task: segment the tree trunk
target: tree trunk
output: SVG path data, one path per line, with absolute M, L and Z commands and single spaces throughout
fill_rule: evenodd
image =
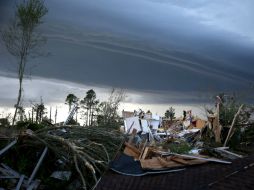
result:
M 57 108 L 56 106 L 55 115 L 55 123 L 56 125 L 57 115 Z
M 38 123 L 39 111 L 37 107 L 36 112 L 36 122 L 35 120 L 36 124 Z
M 76 122 L 77 124 L 78 114 L 78 110 L 76 110 Z
M 52 117 L 51 119 L 51 117 L 52 107 L 50 107 L 50 124 L 51 122 Z
M 32 106 L 32 124 L 34 121 L 34 108 Z
M 93 123 L 93 109 L 91 112 L 91 126 Z
M 20 79 L 19 82 L 19 90 L 18 95 L 17 102 L 15 106 L 16 107 L 15 110 L 14 117 L 13 118 L 12 125 L 14 125 L 16 119 L 18 107 L 19 107 L 22 93 L 22 79 Z
M 41 123 L 42 119 L 42 110 L 40 110 L 39 113 L 39 123 Z
M 89 124 L 89 109 L 87 107 L 87 112 L 86 125 L 87 127 Z
M 92 123 L 92 106 L 90 107 L 89 116 L 89 124 L 91 127 Z

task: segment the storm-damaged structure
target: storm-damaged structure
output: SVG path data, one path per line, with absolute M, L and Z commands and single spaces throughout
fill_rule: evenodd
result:
M 15 133 L 11 137 L 1 131 L 1 143 L 0 151 L 1 161 L 0 170 L 1 188 L 6 189 L 114 189 L 169 189 L 187 189 L 191 188 L 196 189 L 217 188 L 229 181 L 233 184 L 237 175 L 243 171 L 248 174 L 246 178 L 250 177 L 253 170 L 253 143 L 254 127 L 252 117 L 253 110 L 243 105 L 232 105 L 217 97 L 215 109 L 207 111 L 207 120 L 192 116 L 192 110 L 184 111 L 182 116 L 178 118 L 162 117 L 149 111 L 145 113 L 141 110 L 132 112 L 122 111 L 122 127 L 114 128 L 107 126 L 93 126 L 89 127 L 73 126 L 56 126 L 52 125 L 38 130 L 23 129 Z M 253 182 L 246 182 L 247 186 L 254 185 Z

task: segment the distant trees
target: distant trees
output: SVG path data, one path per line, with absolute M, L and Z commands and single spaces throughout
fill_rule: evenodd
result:
M 175 117 L 175 109 L 172 107 L 170 107 L 167 111 L 166 109 L 165 116 L 165 117 L 170 119 L 172 121 Z
M 12 124 L 15 122 L 16 118 L 17 112 L 20 106 L 20 102 L 22 94 L 22 84 L 26 66 L 29 56 L 34 55 L 32 56 L 38 55 L 38 51 L 35 49 L 45 42 L 45 38 L 44 38 L 39 34 L 34 31 L 42 22 L 42 17 L 47 14 L 48 11 L 44 4 L 44 0 L 25 0 L 21 2 L 23 3 L 18 4 L 15 13 L 15 17 L 12 23 L 5 29 L 1 32 L 1 36 L 4 43 L 7 49 L 10 54 L 17 58 L 17 63 L 19 84 L 19 88 L 17 102 L 15 106 L 15 111 Z
M 82 113 L 82 119 L 86 121 L 83 125 L 90 126 L 98 124 L 100 125 L 116 123 L 119 119 L 120 118 L 117 112 L 118 109 L 120 104 L 124 99 L 125 98 L 125 94 L 123 90 L 117 90 L 113 89 L 110 94 L 108 100 L 104 101 L 100 103 L 100 102 L 97 98 L 96 92 L 92 89 L 91 89 L 86 92 L 86 93 L 84 98 L 77 102 L 78 98 L 73 94 L 68 94 L 65 101 L 69 106 L 69 111 L 72 103 L 79 104 L 80 109 L 83 109 Z M 71 123 L 74 123 L 74 121 L 72 118 L 73 122 Z
M 125 94 L 124 90 L 118 90 L 112 89 L 111 93 L 107 101 L 105 101 L 101 103 L 99 108 L 98 123 L 101 124 L 109 124 L 116 123 L 119 118 L 117 111 L 121 102 L 124 101 L 125 97 L 126 97 Z
M 42 101 L 38 104 L 35 104 L 33 108 L 35 112 L 35 123 L 41 123 L 43 118 L 46 113 L 46 108 L 43 102 Z
M 99 100 L 96 99 L 96 94 L 94 90 L 92 89 L 91 89 L 86 92 L 86 95 L 80 102 L 82 106 L 86 111 L 86 125 L 92 125 L 94 117 L 94 112 L 97 107 L 98 103 L 99 105 Z
M 24 110 L 23 106 L 19 105 L 21 106 L 18 106 L 17 111 L 17 115 L 19 115 L 19 121 L 23 121 L 23 120 L 25 116 L 25 108 Z

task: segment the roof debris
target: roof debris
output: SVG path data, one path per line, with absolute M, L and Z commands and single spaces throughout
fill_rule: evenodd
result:
M 65 126 L 52 126 L 37 130 L 24 129 L 11 138 L 0 138 L 1 146 L 0 155 L 1 161 L 0 170 L 1 188 L 10 189 L 92 189 L 98 184 L 103 173 L 109 168 L 118 174 L 132 176 L 140 176 L 157 174 L 186 172 L 191 166 L 200 167 L 208 162 L 229 165 L 235 160 L 243 158 L 247 153 L 233 150 L 230 143 L 235 135 L 241 136 L 246 144 L 249 138 L 243 135 L 249 134 L 253 134 L 253 125 L 247 122 L 244 123 L 236 122 L 244 106 L 240 106 L 230 125 L 225 126 L 220 123 L 220 113 L 221 101 L 216 106 L 216 111 L 208 113 L 207 120 L 192 116 L 192 110 L 184 111 L 183 117 L 178 118 L 172 117 L 161 117 L 150 112 L 123 112 L 123 126 L 121 126 L 121 130 L 105 126 L 97 127 Z

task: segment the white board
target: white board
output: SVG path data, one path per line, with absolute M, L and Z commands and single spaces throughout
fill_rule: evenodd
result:
M 126 118 L 124 122 L 125 128 L 126 133 L 128 131 L 130 132 L 128 133 L 132 133 L 133 129 L 136 129 L 138 133 L 140 130 L 141 132 L 141 127 L 139 121 L 139 117 L 129 117 L 131 118 Z M 130 127 L 132 129 L 130 131 L 129 131 Z M 132 125 L 133 124 L 133 127 Z M 131 127 L 132 126 L 132 128 Z

